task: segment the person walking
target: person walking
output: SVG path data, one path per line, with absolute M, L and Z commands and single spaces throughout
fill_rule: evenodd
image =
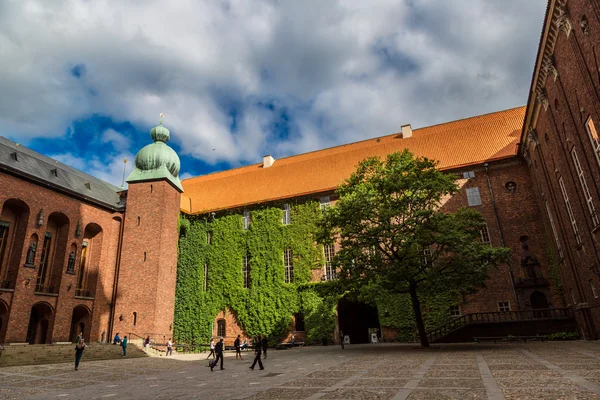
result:
M 172 342 L 170 337 L 167 343 L 167 347 L 166 356 L 168 356 L 170 354 L 172 357 Z
M 261 359 L 261 352 L 263 347 L 262 344 L 262 340 L 260 335 L 254 342 L 255 353 L 255 357 L 252 366 L 248 367 L 253 370 L 257 362 L 258 363 L 260 371 L 264 369 Z
M 146 354 L 150 353 L 149 352 L 150 342 L 150 336 L 148 335 L 146 339 L 144 341 L 144 346 Z
M 123 352 L 122 356 L 125 357 L 126 355 L 126 351 L 128 343 L 128 339 L 127 336 L 124 336 L 123 340 L 122 340 L 120 345 L 121 345 Z
M 207 355 L 207 360 L 212 354 L 214 360 L 215 356 L 215 346 L 214 339 L 211 339 L 210 346 L 210 352 L 208 356 Z
M 75 371 L 78 371 L 78 368 L 84 351 L 86 347 L 85 343 L 83 338 L 80 338 L 76 345 L 75 352 Z
M 266 336 L 264 336 L 260 342 L 261 346 L 262 346 L 262 350 L 264 353 L 264 357 L 266 360 L 267 356 L 268 341 Z
M 240 361 L 241 360 L 243 360 L 241 353 L 241 335 L 238 335 L 234 343 L 234 345 L 236 352 L 236 358 L 237 360 L 239 356 Z
M 211 362 L 211 371 L 213 371 L 213 369 L 217 364 L 217 363 L 220 359 L 220 370 L 224 370 L 223 365 L 223 353 L 224 347 L 223 338 L 221 337 L 219 342 L 216 344 L 215 348 L 216 358 L 212 364 Z

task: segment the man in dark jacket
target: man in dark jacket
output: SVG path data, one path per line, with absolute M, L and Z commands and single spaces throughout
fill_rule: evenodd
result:
M 220 360 L 220 369 L 224 371 L 223 364 L 223 353 L 224 347 L 223 338 L 221 337 L 219 342 L 217 343 L 215 347 L 215 351 L 217 356 L 212 365 L 211 363 L 211 371 L 213 371 L 213 369 L 216 365 L 219 360 Z
M 264 369 L 261 359 L 262 343 L 263 343 L 260 336 L 254 341 L 255 357 L 255 358 L 251 367 L 248 367 L 253 370 L 257 362 L 258 362 L 259 366 L 259 369 L 262 370 Z
M 241 339 L 240 335 L 238 335 L 234 343 L 234 345 L 236 352 L 236 359 L 243 359 L 241 353 Z
M 267 336 L 263 337 L 261 341 L 262 349 L 262 350 L 264 354 L 264 357 L 266 360 L 267 356 L 268 341 L 266 337 Z

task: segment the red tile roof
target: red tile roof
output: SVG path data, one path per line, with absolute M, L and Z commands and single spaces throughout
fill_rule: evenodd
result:
M 416 155 L 438 160 L 441 169 L 454 169 L 470 165 L 516 156 L 517 148 L 525 113 L 525 106 L 507 110 L 413 130 L 413 137 L 403 139 L 399 133 L 279 159 L 269 168 L 263 168 L 261 163 L 183 180 L 182 185 L 185 191 L 180 207 L 184 212 L 197 213 L 219 210 L 332 190 L 341 184 L 355 169 L 359 161 L 371 156 L 383 156 L 406 148 Z

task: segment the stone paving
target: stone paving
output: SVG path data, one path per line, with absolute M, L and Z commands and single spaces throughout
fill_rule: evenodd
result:
M 439 348 L 424 350 L 409 345 L 387 344 L 346 346 L 345 351 L 336 346 L 300 348 L 277 351 L 271 349 L 263 371 L 248 369 L 253 355 L 245 352 L 243 361 L 238 361 L 229 353 L 225 359 L 225 370 L 212 372 L 206 366 L 205 355 L 177 355 L 171 358 L 159 357 L 86 362 L 84 356 L 79 371 L 73 371 L 73 363 L 0 368 L 0 399 L 35 399 L 68 398 L 99 399 L 112 397 L 122 399 L 246 399 L 250 400 L 283 399 L 391 399 L 395 400 L 448 399 L 534 400 L 543 399 L 600 399 L 600 342 L 579 342 L 443 345 Z

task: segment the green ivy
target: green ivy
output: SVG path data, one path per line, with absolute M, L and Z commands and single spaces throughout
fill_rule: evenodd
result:
M 258 207 L 251 212 L 251 222 L 247 231 L 243 229 L 242 210 L 234 210 L 213 218 L 209 215 L 181 215 L 179 222 L 180 232 L 175 311 L 174 336 L 179 343 L 207 343 L 210 339 L 215 316 L 222 310 L 233 313 L 243 330 L 252 337 L 262 333 L 278 340 L 289 331 L 293 313 L 302 313 L 305 318 L 306 339 L 308 343 L 320 343 L 324 337 L 330 339 L 335 328 L 336 306 L 343 293 L 337 293 L 332 283 L 311 283 L 313 270 L 323 268 L 323 247 L 315 244 L 316 222 L 322 214 L 316 201 L 291 203 L 291 225 L 283 225 L 281 204 Z M 367 288 L 359 299 L 377 306 L 381 325 L 399 329 L 399 340 L 413 340 L 416 331 L 410 300 L 405 296 L 387 296 L 375 295 Z M 452 293 L 439 293 L 423 300 L 425 322 L 428 329 L 438 326 L 449 319 L 449 306 L 457 304 L 457 295 Z M 293 254 L 294 282 L 290 284 L 284 282 L 283 252 L 285 248 L 291 248 Z M 250 255 L 250 288 L 244 288 L 242 268 L 243 256 Z M 205 291 L 204 272 L 205 263 L 208 267 L 208 283 Z M 207 243 L 210 234 L 211 244 Z

